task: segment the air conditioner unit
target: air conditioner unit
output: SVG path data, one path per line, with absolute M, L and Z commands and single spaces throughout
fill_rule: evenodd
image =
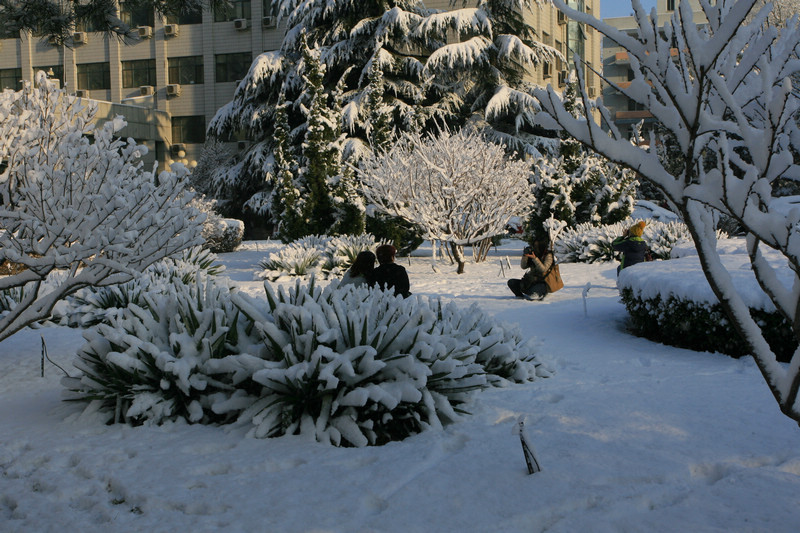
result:
M 75 96 L 81 98 L 87 98 L 89 97 L 88 90 L 76 90 L 75 92 Z
M 276 25 L 276 21 L 274 17 L 270 16 L 264 16 L 262 19 L 262 27 L 267 28 L 274 28 Z
M 72 37 L 73 41 L 73 43 L 78 44 L 84 44 L 88 43 L 88 36 L 87 32 L 74 32 Z
M 246 30 L 248 27 L 248 23 L 247 19 L 236 19 L 232 22 L 234 22 L 234 28 L 237 30 Z
M 559 11 L 557 13 L 557 23 L 561 25 L 561 24 L 565 24 L 567 22 L 567 18 L 565 14 L 563 12 Z
M 180 96 L 181 92 L 181 85 L 179 84 L 168 84 L 166 87 L 166 92 L 168 96 Z
M 140 39 L 147 39 L 152 38 L 153 34 L 153 28 L 150 26 L 140 26 L 136 28 Z
M 145 86 L 141 86 L 139 87 L 140 95 L 142 96 L 146 96 L 153 95 L 154 93 L 154 87 L 152 86 L 147 85 Z
M 170 151 L 173 155 L 177 155 L 181 152 L 185 153 L 186 147 L 186 145 L 182 143 L 175 143 L 177 144 L 172 144 L 170 147 Z
M 165 36 L 170 37 L 174 37 L 178 36 L 179 32 L 179 28 L 178 24 L 166 24 L 164 27 L 164 32 Z

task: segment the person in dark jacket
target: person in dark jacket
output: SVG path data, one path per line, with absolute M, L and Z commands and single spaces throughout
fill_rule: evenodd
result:
M 516 297 L 531 300 L 541 300 L 549 293 L 548 288 L 544 281 L 545 276 L 554 265 L 555 259 L 549 239 L 543 239 L 534 241 L 533 246 L 526 247 L 523 251 L 520 267 L 528 270 L 521 279 L 509 279 L 507 284 Z
M 645 261 L 645 257 L 648 249 L 647 245 L 642 237 L 645 226 L 645 221 L 640 221 L 632 226 L 624 232 L 622 236 L 618 237 L 612 241 L 612 248 L 616 251 L 621 253 L 620 264 L 617 269 L 617 275 L 623 269 Z
M 382 289 L 394 289 L 395 295 L 401 295 L 406 298 L 411 294 L 409 290 L 410 284 L 408 276 L 405 268 L 395 263 L 396 248 L 388 244 L 379 246 L 376 250 L 376 256 L 380 265 L 372 271 L 371 275 L 370 286 L 377 286 Z

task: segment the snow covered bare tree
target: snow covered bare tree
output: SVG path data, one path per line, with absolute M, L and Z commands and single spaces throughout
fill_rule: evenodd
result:
M 456 133 L 445 130 L 434 136 L 423 137 L 420 133 L 407 134 L 388 151 L 376 153 L 364 159 L 358 170 L 366 198 L 384 212 L 401 218 L 422 228 L 425 232 L 425 238 L 448 243 L 458 267 L 458 273 L 464 273 L 465 261 L 463 249 L 465 245 L 485 245 L 493 237 L 504 233 L 506 225 L 511 217 L 525 215 L 530 207 L 531 195 L 529 183 L 530 165 L 524 161 L 510 158 L 502 145 L 486 141 L 476 130 L 462 130 Z M 489 246 L 482 246 L 475 260 L 483 260 Z
M 549 117 L 548 125 L 558 126 L 612 160 L 638 172 L 641 177 L 655 184 L 679 210 L 695 242 L 703 272 L 720 303 L 748 348 L 784 414 L 800 422 L 800 350 L 796 351 L 789 366 L 780 365 L 716 251 L 715 221 L 721 213 L 735 219 L 745 231 L 751 267 L 761 287 L 792 327 L 795 339 L 800 341 L 800 210 L 780 207 L 785 204 L 772 196 L 772 185 L 777 179 L 800 180 L 800 170 L 793 158 L 800 143 L 800 133 L 796 119 L 800 103 L 789 79 L 799 71 L 800 31 L 797 17 L 790 18 L 781 30 L 763 23 L 769 14 L 769 6 L 755 13 L 750 24 L 745 22 L 757 0 L 700 0 L 707 23 L 697 25 L 688 2 L 683 1 L 673 15 L 660 26 L 658 20 L 651 20 L 637 0 L 632 1 L 639 34 L 633 36 L 566 7 L 561 0 L 553 0 L 568 15 L 610 37 L 628 51 L 634 79 L 621 92 L 652 113 L 680 147 L 684 164 L 671 174 L 659 160 L 652 133 L 650 146 L 633 144 L 621 136 L 607 110 L 601 104 L 598 111 L 611 129 L 606 133 L 593 118 L 575 118 L 565 110 L 559 96 L 553 90 L 537 89 L 537 95 Z M 778 250 L 788 262 L 792 283 L 783 285 L 775 269 L 763 256 L 762 247 Z M 582 87 L 584 104 L 592 105 Z
M 0 341 L 32 323 L 48 317 L 53 307 L 59 300 L 83 287 L 109 285 L 128 281 L 151 264 L 182 250 L 201 243 L 202 216 L 188 205 L 192 197 L 184 191 L 186 170 L 181 165 L 176 173 L 162 172 L 158 177 L 142 169 L 141 157 L 147 149 L 131 140 L 124 141 L 114 137 L 126 124 L 120 116 L 95 128 L 96 106 L 71 97 L 48 81 L 44 73 L 38 72 L 36 88 L 27 82 L 21 91 L 0 93 L 0 219 L 0 263 L 7 261 L 22 267 L 18 274 L 0 278 L 0 290 L 22 287 L 22 301 L 0 319 Z

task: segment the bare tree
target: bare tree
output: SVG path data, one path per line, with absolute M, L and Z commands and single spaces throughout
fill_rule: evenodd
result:
M 456 133 L 444 131 L 437 136 L 423 137 L 420 133 L 407 134 L 389 151 L 374 153 L 364 160 L 358 171 L 366 198 L 381 211 L 401 218 L 422 228 L 426 239 L 443 241 L 449 244 L 452 256 L 458 265 L 458 273 L 464 273 L 465 261 L 463 249 L 465 245 L 479 245 L 477 261 L 484 259 L 488 249 L 487 243 L 494 236 L 504 233 L 506 225 L 511 217 L 526 215 L 533 199 L 529 183 L 530 164 L 507 156 L 503 147 L 485 140 L 474 130 L 462 130 Z
M 707 24 L 697 25 L 688 2 L 681 2 L 678 10 L 663 24 L 648 17 L 637 0 L 633 2 L 639 35 L 631 36 L 554 0 L 555 4 L 570 17 L 595 28 L 627 49 L 634 77 L 629 87 L 617 89 L 646 109 L 673 135 L 685 164 L 671 174 L 659 161 L 653 136 L 649 147 L 623 139 L 603 105 L 598 110 L 611 132 L 604 131 L 594 119 L 576 119 L 566 112 L 560 98 L 552 89 L 539 89 L 536 94 L 549 117 L 549 125 L 560 127 L 611 160 L 637 171 L 641 177 L 657 185 L 681 212 L 695 243 L 706 279 L 746 344 L 783 413 L 800 422 L 800 349 L 787 366 L 780 365 L 716 251 L 715 221 L 720 213 L 732 217 L 746 230 L 751 267 L 760 285 L 791 326 L 795 339 L 800 340 L 800 211 L 783 209 L 772 195 L 772 185 L 777 179 L 800 180 L 800 170 L 793 160 L 800 137 L 795 117 L 800 105 L 788 79 L 800 69 L 797 59 L 800 35 L 797 18 L 790 18 L 781 30 L 764 23 L 769 14 L 769 6 L 754 15 L 750 24 L 745 23 L 757 0 L 700 0 Z M 784 286 L 762 253 L 764 246 L 778 251 L 786 258 L 793 275 L 793 285 Z M 581 77 L 581 89 L 586 106 L 591 106 Z
M 19 267 L 19 273 L 0 278 L 0 290 L 22 287 L 22 300 L 0 319 L 0 341 L 28 325 L 48 317 L 56 302 L 83 287 L 108 285 L 127 281 L 152 263 L 201 242 L 200 234 L 202 219 L 197 210 L 187 206 L 192 197 L 184 192 L 185 170 L 181 165 L 176 173 L 162 173 L 158 176 L 142 170 L 141 157 L 147 149 L 131 140 L 124 141 L 114 137 L 126 123 L 119 116 L 95 128 L 96 106 L 70 96 L 52 84 L 41 71 L 37 76 L 37 88 L 28 82 L 19 92 L 6 91 L 0 94 L 0 206 L 0 263 L 7 261 Z

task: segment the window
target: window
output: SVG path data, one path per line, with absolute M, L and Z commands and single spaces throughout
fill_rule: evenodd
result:
M 22 78 L 22 68 L 12 68 L 10 69 L 0 69 L 0 89 L 5 89 L 20 90 L 22 86 L 21 82 Z
M 202 114 L 197 116 L 178 116 L 172 117 L 172 139 L 173 143 L 184 143 L 201 144 L 205 142 L 205 118 Z
M 77 64 L 77 89 L 82 90 L 107 90 L 111 88 L 110 77 L 110 65 L 106 62 L 100 63 Z
M 150 86 L 157 86 L 156 73 L 156 64 L 155 59 L 122 61 L 122 84 L 123 88 L 130 88 L 149 85 Z
M 178 15 L 167 15 L 167 23 L 172 24 L 185 25 L 198 24 L 202 24 L 202 10 L 199 9 L 182 12 Z
M 65 86 L 64 85 L 64 69 L 63 65 L 47 65 L 43 66 L 37 66 L 33 68 L 34 76 L 40 71 L 44 71 L 50 79 L 59 81 L 61 87 Z
M 90 17 L 86 19 L 82 19 L 75 22 L 75 31 L 82 32 L 91 32 L 102 31 L 94 22 Z
M 262 12 L 264 16 L 266 16 L 273 15 L 272 10 L 272 0 L 262 0 Z
M 244 53 L 221 54 L 215 55 L 215 80 L 217 83 L 224 82 L 229 82 L 243 79 L 247 73 L 252 62 L 252 55 L 249 51 Z
M 168 58 L 168 76 L 170 84 L 202 84 L 204 77 L 203 60 L 202 56 L 186 56 L 188 57 Z
M 542 65 L 542 75 L 544 79 L 547 79 L 552 77 L 552 64 L 549 62 L 543 62 Z
M 675 0 L 667 0 L 666 5 L 667 5 L 666 9 L 668 10 L 666 11 L 674 11 L 675 9 Z
M 215 8 L 214 13 L 214 22 L 220 22 L 231 21 L 237 19 L 251 19 L 251 4 L 250 0 L 231 0 L 231 1 L 228 7 L 223 7 Z
M 148 26 L 153 27 L 155 22 L 154 8 L 146 6 L 130 5 L 123 3 L 120 7 L 120 19 L 131 28 L 135 28 L 139 26 Z

